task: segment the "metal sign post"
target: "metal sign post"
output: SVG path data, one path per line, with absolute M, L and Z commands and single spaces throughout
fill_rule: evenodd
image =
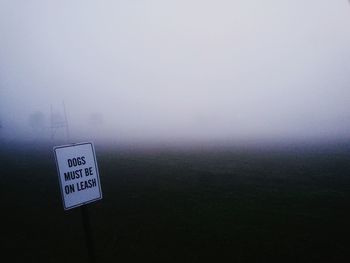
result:
M 87 250 L 90 263 L 95 263 L 96 261 L 93 239 L 92 234 L 90 222 L 90 216 L 89 218 L 88 208 L 85 204 L 80 207 L 81 211 L 82 221 L 85 235 L 86 245 Z
M 90 263 L 95 263 L 96 259 L 94 251 L 94 247 L 90 221 L 87 204 L 98 200 L 102 199 L 102 194 L 96 158 L 93 143 L 80 143 L 78 144 L 74 144 L 54 147 L 54 153 L 58 172 L 63 204 L 65 210 L 71 209 L 80 206 L 82 218 L 82 222 L 85 235 L 87 249 Z

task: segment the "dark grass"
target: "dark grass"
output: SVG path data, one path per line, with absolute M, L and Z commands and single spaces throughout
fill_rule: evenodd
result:
M 97 155 L 104 199 L 88 206 L 92 225 L 98 262 L 128 262 L 132 261 L 191 262 L 216 261 L 247 262 L 348 262 L 350 258 L 350 150 L 334 148 L 287 151 L 276 150 L 264 151 L 243 150 L 183 151 L 119 151 L 97 147 Z M 4 145 L 1 150 L 1 244 L 2 257 L 9 256 L 8 262 L 88 262 L 79 208 L 68 211 L 63 210 L 52 149 L 45 146 L 32 147 Z

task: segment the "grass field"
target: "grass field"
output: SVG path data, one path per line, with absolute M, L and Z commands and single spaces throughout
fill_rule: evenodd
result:
M 346 147 L 300 149 L 291 151 L 273 150 L 193 150 L 120 151 L 96 146 L 96 150 L 104 198 L 102 200 L 89 205 L 97 262 L 128 262 L 132 261 L 167 262 L 225 262 L 349 262 L 350 255 L 350 149 Z M 8 262 L 88 262 L 79 208 L 68 211 L 63 210 L 52 149 L 45 146 L 30 147 L 4 144 L 0 151 L 1 173 L 1 245 L 2 257 L 9 256 Z

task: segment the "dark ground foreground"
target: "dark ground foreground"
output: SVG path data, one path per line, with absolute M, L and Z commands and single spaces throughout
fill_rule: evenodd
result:
M 172 151 L 134 152 L 106 150 L 96 146 L 96 150 L 104 199 L 88 206 L 98 262 L 204 262 L 350 262 L 350 148 L 311 148 L 307 150 L 283 151 L 214 150 L 210 151 Z M 19 145 L 3 145 L 0 150 L 1 177 L 1 258 L 9 258 L 5 262 L 88 262 L 81 219 L 80 209 L 63 211 L 52 147 L 26 147 Z

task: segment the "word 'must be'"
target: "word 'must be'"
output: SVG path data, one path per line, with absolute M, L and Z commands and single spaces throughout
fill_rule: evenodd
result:
M 65 185 L 64 190 L 66 194 L 70 194 L 76 192 L 77 192 L 97 186 L 97 183 L 95 178 L 91 179 L 81 180 L 72 184 L 69 184 Z M 65 182 L 71 181 L 84 178 L 93 175 L 93 167 L 89 167 L 85 168 L 77 169 L 70 171 L 64 173 L 64 178 Z M 85 156 L 69 159 L 67 161 L 68 167 L 78 167 L 86 164 Z

